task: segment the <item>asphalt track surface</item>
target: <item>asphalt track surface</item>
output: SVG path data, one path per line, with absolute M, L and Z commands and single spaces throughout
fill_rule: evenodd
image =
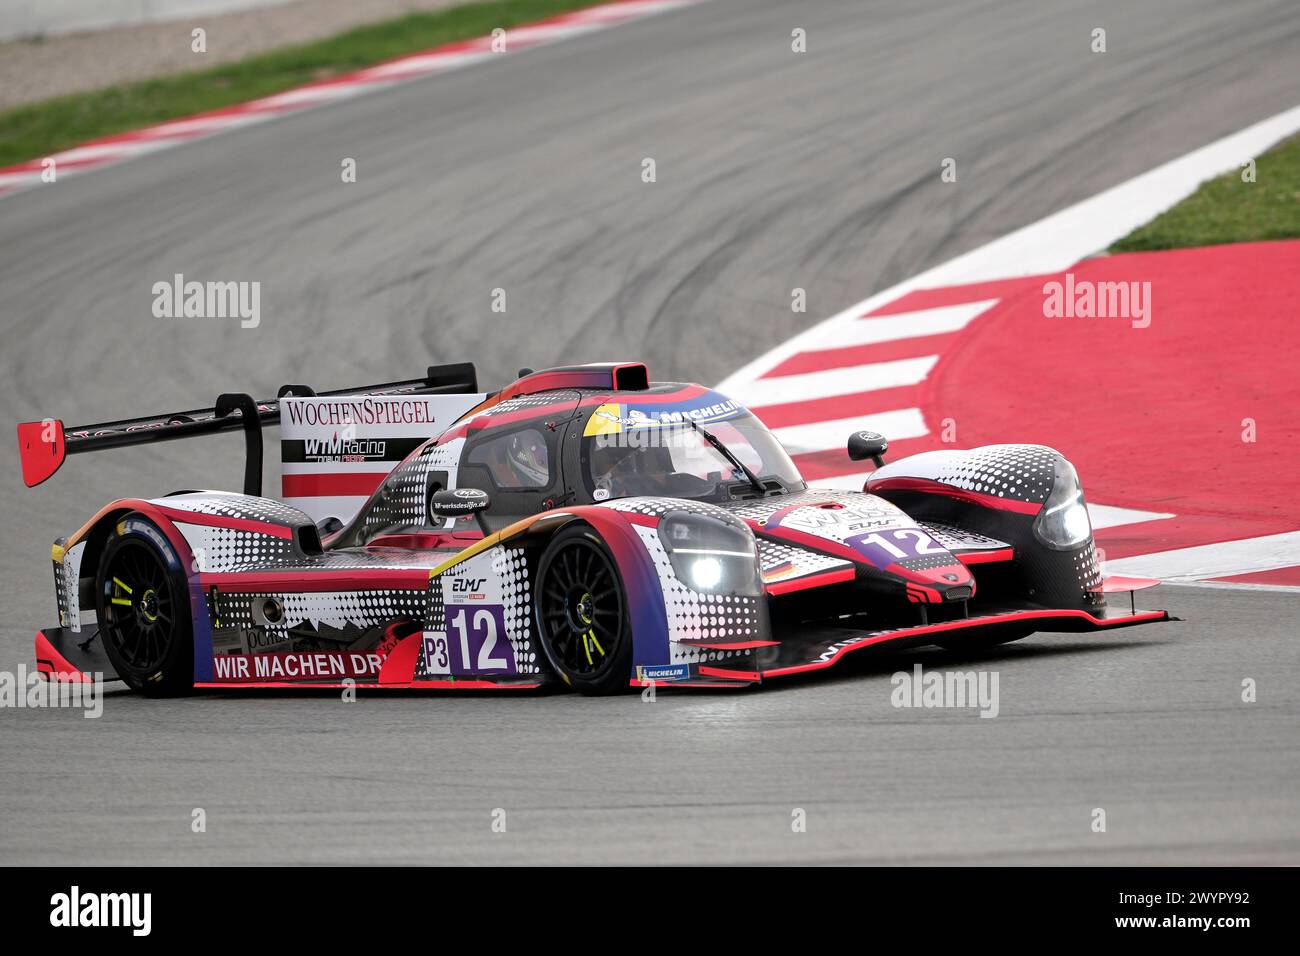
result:
M 333 387 L 418 375 L 430 361 L 475 359 L 487 384 L 506 380 L 518 366 L 643 356 L 656 377 L 712 382 L 805 326 L 897 281 L 1294 104 L 1300 18 L 1293 2 L 1111 2 L 1075 9 L 1025 3 L 889 4 L 842 0 L 716 0 L 692 8 L 225 135 L 0 200 L 0 392 L 9 421 L 56 415 L 71 424 L 194 406 L 227 389 L 269 393 L 286 381 Z M 1300 863 L 1297 594 L 1163 587 L 1147 596 L 1186 620 L 1098 637 L 1036 636 L 992 654 L 923 652 L 859 663 L 829 676 L 759 691 L 593 700 L 574 697 L 266 696 L 218 694 L 161 703 L 113 692 L 99 721 L 68 711 L 0 710 L 0 862 L 999 862 Z M 32 664 L 31 633 L 53 619 L 47 545 L 113 496 L 239 484 L 239 437 L 74 458 L 43 488 L 24 491 L 12 439 L 0 445 L 4 524 L 0 670 Z M 891 707 L 890 674 L 914 663 L 999 671 L 1001 715 Z M 151 285 L 178 272 L 197 279 L 261 279 L 262 325 L 154 319 Z M 958 186 L 938 182 L 942 158 L 958 159 Z M 357 158 L 359 183 L 339 183 L 341 158 Z M 1089 52 L 1092 27 L 1107 28 L 1109 53 Z M 809 289 L 808 314 L 789 311 L 793 287 Z M 789 52 L 794 27 L 808 30 L 809 53 Z M 507 289 L 507 315 L 488 310 L 494 287 Z M 1240 702 L 1242 679 L 1258 680 L 1259 702 Z M 640 182 L 642 158 L 656 158 L 658 183 Z M 808 811 L 807 833 L 790 832 L 794 807 Z M 207 833 L 190 832 L 194 807 L 207 810 Z M 1107 833 L 1090 831 L 1095 807 L 1107 810 Z M 506 810 L 507 833 L 491 832 L 493 809 Z

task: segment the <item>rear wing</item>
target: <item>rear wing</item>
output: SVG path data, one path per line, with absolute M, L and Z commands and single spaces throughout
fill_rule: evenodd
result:
M 478 392 L 477 374 L 472 362 L 430 366 L 424 378 L 321 392 L 304 385 L 284 385 L 278 390 L 276 399 L 259 401 L 244 393 L 220 394 L 213 407 L 68 428 L 57 418 L 18 424 L 17 429 L 24 483 L 31 488 L 50 478 L 62 465 L 67 455 L 192 437 L 242 428 L 246 441 L 244 494 L 260 496 L 263 451 L 261 430 L 264 424 L 279 422 L 279 399 L 289 396 L 314 397 L 414 394 L 468 394 Z

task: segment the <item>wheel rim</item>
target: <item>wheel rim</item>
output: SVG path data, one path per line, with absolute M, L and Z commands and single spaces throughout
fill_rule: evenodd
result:
M 152 548 L 142 542 L 126 541 L 113 556 L 106 571 L 103 584 L 106 622 L 103 629 L 121 661 L 134 672 L 147 673 L 158 669 L 165 661 L 169 650 L 175 615 L 174 597 L 167 573 Z
M 623 598 L 615 571 L 605 553 L 593 543 L 576 539 L 555 553 L 548 564 L 541 590 L 540 612 L 546 640 L 558 664 L 570 674 L 585 677 L 596 677 L 612 666 L 623 638 Z

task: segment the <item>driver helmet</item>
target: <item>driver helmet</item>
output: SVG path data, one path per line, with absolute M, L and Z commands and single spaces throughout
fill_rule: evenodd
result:
M 548 452 L 545 442 L 533 433 L 521 433 L 512 437 L 508 446 L 508 456 L 510 464 L 516 475 L 524 479 L 523 484 L 533 487 L 543 487 L 549 484 Z
M 702 479 L 715 472 L 733 470 L 731 465 L 709 444 L 703 436 L 690 427 L 676 428 L 669 438 L 674 444 L 672 455 L 673 470 L 693 475 Z

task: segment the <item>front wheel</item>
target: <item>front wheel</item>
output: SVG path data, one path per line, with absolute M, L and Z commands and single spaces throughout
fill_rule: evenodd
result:
M 178 557 L 156 526 L 136 513 L 118 522 L 101 558 L 96 579 L 96 598 L 100 640 L 117 673 L 129 686 L 149 696 L 169 696 L 193 690 L 193 641 L 188 589 Z
M 604 695 L 629 690 L 632 655 L 632 642 L 623 585 L 609 551 L 594 530 L 583 526 L 566 529 L 554 538 L 543 555 L 539 567 L 536 604 L 537 625 L 542 650 L 553 670 L 563 681 L 585 695 Z

